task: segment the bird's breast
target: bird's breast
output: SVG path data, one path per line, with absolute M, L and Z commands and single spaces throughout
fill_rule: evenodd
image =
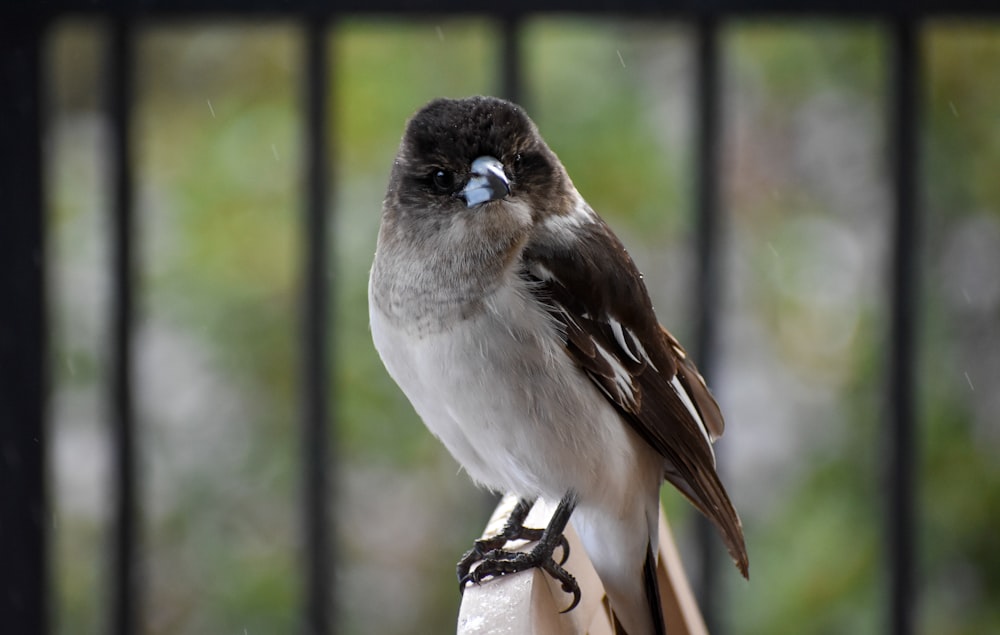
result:
M 370 300 L 395 326 L 420 336 L 425 336 L 448 328 L 457 321 L 467 320 L 484 310 L 484 301 L 495 294 L 512 275 L 531 229 L 531 212 L 522 201 L 505 200 L 492 202 L 442 217 L 433 222 L 407 222 L 398 214 L 389 214 L 383 219 L 370 281 Z
M 417 335 L 388 317 L 373 301 L 371 321 L 373 339 L 387 369 L 426 424 L 477 482 L 496 490 L 557 499 L 573 488 L 585 496 L 620 496 L 627 486 L 607 474 L 627 475 L 635 459 L 635 440 L 603 397 L 563 350 L 562 336 L 544 308 L 531 295 L 525 283 L 515 276 L 481 299 L 479 310 L 463 319 L 450 320 L 443 328 Z M 605 469 L 617 463 L 620 469 Z

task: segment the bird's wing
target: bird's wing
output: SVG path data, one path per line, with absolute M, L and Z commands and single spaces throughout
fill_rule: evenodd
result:
M 746 576 L 748 564 L 741 523 L 716 472 L 712 442 L 724 432 L 723 415 L 700 374 L 676 339 L 657 321 L 641 275 L 616 235 L 595 215 L 569 232 L 563 226 L 541 227 L 525 248 L 522 259 L 525 274 L 532 279 L 531 290 L 564 330 L 566 351 L 637 433 L 665 459 L 665 478 L 686 495 L 718 528 L 739 570 Z

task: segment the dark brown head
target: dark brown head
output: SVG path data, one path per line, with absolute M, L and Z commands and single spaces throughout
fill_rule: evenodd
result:
M 408 123 L 394 166 L 386 201 L 394 205 L 444 212 L 478 207 L 493 200 L 509 199 L 521 202 L 537 213 L 553 207 L 553 199 L 561 196 L 569 183 L 561 164 L 539 135 L 537 129 L 522 108 L 510 102 L 491 97 L 473 97 L 464 99 L 439 99 L 432 101 L 414 115 Z

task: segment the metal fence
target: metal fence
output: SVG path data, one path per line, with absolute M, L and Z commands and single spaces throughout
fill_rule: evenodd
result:
M 4 298 L 0 334 L 0 505 L 0 628 L 7 633 L 39 634 L 49 632 L 48 472 L 46 450 L 47 372 L 45 185 L 41 148 L 44 107 L 42 100 L 44 37 L 54 19 L 77 15 L 104 18 L 111 24 L 107 95 L 113 130 L 113 274 L 110 402 L 112 406 L 114 509 L 111 590 L 111 630 L 120 635 L 141 632 L 142 585 L 137 573 L 137 504 L 132 335 L 134 307 L 133 179 L 130 168 L 128 123 L 132 104 L 133 29 L 138 22 L 181 16 L 244 17 L 248 15 L 300 20 L 306 40 L 303 126 L 307 129 L 307 190 L 302 214 L 301 391 L 302 522 L 306 557 L 300 565 L 306 598 L 302 619 L 305 631 L 319 635 L 337 631 L 336 615 L 327 598 L 336 596 L 330 569 L 332 542 L 328 491 L 333 470 L 326 431 L 331 409 L 327 394 L 328 289 L 322 273 L 329 255 L 325 210 L 335 184 L 325 180 L 331 160 L 326 148 L 326 32 L 331 22 L 346 14 L 390 14 L 413 17 L 456 13 L 492 16 L 502 27 L 501 94 L 516 100 L 522 96 L 518 32 L 523 19 L 538 13 L 641 15 L 696 24 L 696 86 L 693 97 L 697 121 L 696 351 L 706 375 L 712 375 L 720 285 L 717 249 L 719 233 L 720 24 L 728 19 L 749 16 L 864 18 L 882 22 L 889 47 L 890 93 L 888 113 L 894 198 L 891 268 L 886 274 L 891 295 L 885 400 L 892 418 L 881 441 L 887 454 L 884 532 L 891 603 L 887 606 L 886 631 L 900 635 L 914 633 L 915 369 L 915 321 L 921 221 L 917 187 L 921 82 L 920 49 L 921 20 L 938 16 L 997 16 L 1000 6 L 988 0 L 926 0 L 922 2 L 863 0 L 725 0 L 528 2 L 513 0 L 503 3 L 358 1 L 322 3 L 310 0 L 119 0 L 8 0 L 0 10 L 0 148 L 6 158 L 0 171 L 0 298 Z M 713 616 L 718 595 L 711 548 L 700 553 L 705 566 L 700 593 L 704 613 Z

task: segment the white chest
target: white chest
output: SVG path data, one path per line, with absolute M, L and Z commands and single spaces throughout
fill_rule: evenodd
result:
M 371 325 L 373 339 L 387 369 L 426 424 L 477 482 L 496 490 L 514 492 L 524 496 L 557 499 L 571 488 L 585 494 L 621 489 L 607 479 L 607 474 L 627 474 L 627 465 L 635 460 L 634 438 L 602 396 L 563 351 L 561 341 L 549 316 L 517 279 L 483 300 L 482 310 L 437 332 L 413 331 L 392 322 L 372 302 Z M 621 463 L 621 469 L 607 470 L 608 463 Z

